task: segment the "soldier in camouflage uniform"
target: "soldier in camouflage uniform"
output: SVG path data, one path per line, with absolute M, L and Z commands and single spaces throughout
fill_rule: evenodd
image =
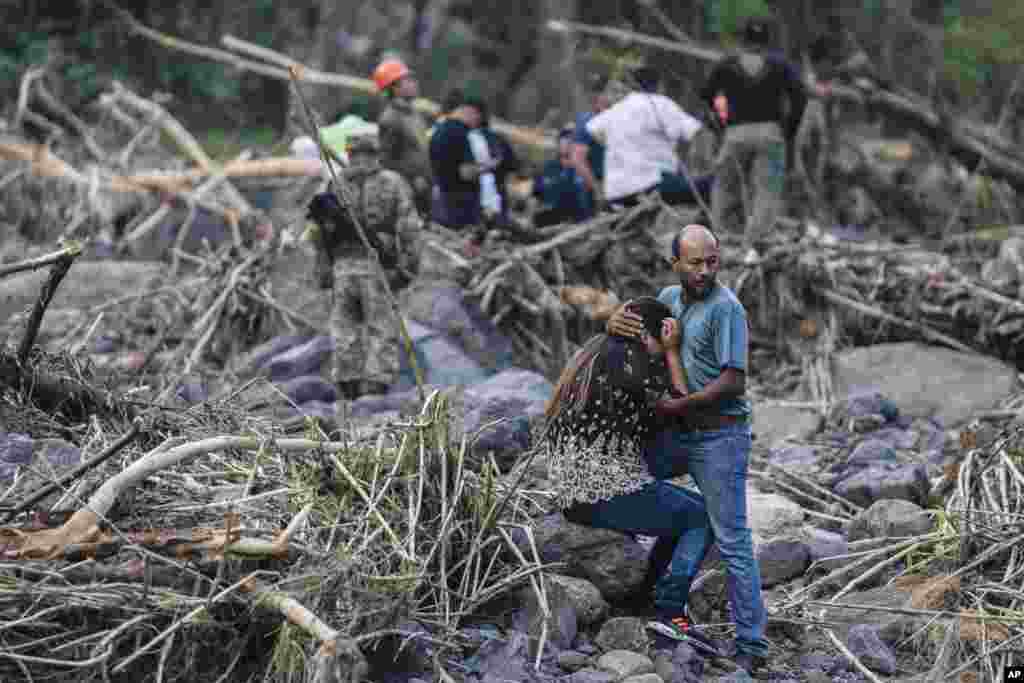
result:
M 419 93 L 418 84 L 413 74 L 403 63 L 396 60 L 386 60 L 378 66 L 373 75 L 377 88 L 387 96 L 387 103 L 378 120 L 381 150 L 381 161 L 384 166 L 401 174 L 410 182 L 413 188 L 415 201 L 422 215 L 429 215 L 431 186 L 431 168 L 427 149 L 428 129 L 425 119 L 414 108 L 413 103 Z
M 310 206 L 310 215 L 319 225 L 317 244 L 317 271 L 321 288 L 332 290 L 331 332 L 336 344 L 330 376 L 344 396 L 351 398 L 370 393 L 381 393 L 398 378 L 401 347 L 400 333 L 384 287 L 365 248 L 360 241 L 350 214 L 332 193 L 324 193 L 314 198 Z M 423 223 L 414 205 L 410 185 L 396 172 L 380 167 L 378 139 L 374 136 L 365 135 L 351 138 L 347 147 L 351 164 L 342 173 L 342 194 L 376 249 L 392 287 L 402 284 L 415 272 L 419 244 Z

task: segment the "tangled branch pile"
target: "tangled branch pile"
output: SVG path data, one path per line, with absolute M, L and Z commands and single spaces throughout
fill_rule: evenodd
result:
M 898 340 L 921 339 L 971 353 L 993 354 L 1015 363 L 1020 363 L 1019 347 L 1024 337 L 1024 304 L 983 284 L 978 276 L 983 261 L 975 254 L 936 252 L 920 245 L 845 242 L 810 225 L 792 233 L 766 254 L 759 265 L 741 266 L 733 287 L 751 312 L 752 323 L 763 333 L 799 332 L 804 337 L 820 336 L 822 326 L 834 321 L 833 343 L 846 341 L 855 346 Z
M 305 438 L 280 438 L 274 427 L 222 402 L 141 419 L 131 428 L 123 421 L 94 419 L 83 439 L 87 452 L 109 451 L 120 433 L 131 430 L 117 454 L 76 479 L 49 472 L 66 513 L 41 514 L 0 530 L 0 614 L 4 623 L 0 675 L 4 680 L 106 680 L 119 674 L 138 680 L 214 681 L 226 678 L 283 680 L 304 671 L 309 680 L 340 681 L 368 667 L 358 646 L 388 641 L 413 642 L 441 657 L 458 651 L 457 627 L 472 611 L 510 589 L 530 582 L 544 595 L 535 578 L 544 567 L 513 544 L 509 533 L 536 504 L 499 476 L 496 463 L 470 466 L 467 440 L 452 442 L 445 398 L 435 392 L 414 420 L 393 424 L 375 434 L 346 433 L 344 442 L 330 442 L 312 422 Z M 3 496 L 16 502 L 31 495 L 18 480 Z
M 1024 639 L 1024 525 L 1024 425 L 1019 418 L 1000 427 L 976 421 L 961 433 L 962 451 L 958 460 L 947 465 L 944 478 L 933 496 L 945 495 L 944 503 L 929 511 L 933 521 L 931 532 L 919 536 L 866 539 L 852 543 L 845 563 L 836 568 L 823 560 L 811 565 L 807 575 L 820 577 L 788 595 L 788 601 L 778 611 L 799 618 L 808 618 L 824 627 L 837 647 L 844 648 L 829 625 L 844 613 L 872 613 L 900 619 L 901 641 L 929 671 L 929 680 L 952 680 L 964 673 L 993 681 L 1019 653 Z M 881 581 L 911 593 L 906 603 L 864 604 L 856 600 L 855 592 Z M 813 498 L 821 493 L 797 476 L 786 472 L 787 490 L 795 490 L 804 498 Z M 1017 397 L 1010 413 L 1019 414 L 1021 399 Z M 861 664 L 859 668 L 870 680 L 879 680 Z M 841 499 L 842 506 L 855 506 Z

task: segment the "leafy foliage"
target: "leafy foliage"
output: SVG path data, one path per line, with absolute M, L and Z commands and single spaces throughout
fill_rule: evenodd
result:
M 705 3 L 704 7 L 706 28 L 709 32 L 723 36 L 731 36 L 736 34 L 740 29 L 744 20 L 754 17 L 771 17 L 771 9 L 765 0 L 716 0 Z
M 979 88 L 991 78 L 994 66 L 1024 63 L 1024 6 L 1013 0 L 1000 0 L 993 4 L 991 14 L 983 17 L 965 17 L 956 12 L 947 12 L 947 23 L 944 38 L 944 57 L 946 74 L 968 97 L 977 93 Z

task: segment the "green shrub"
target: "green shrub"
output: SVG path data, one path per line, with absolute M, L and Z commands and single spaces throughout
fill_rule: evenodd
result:
M 221 128 L 207 129 L 201 136 L 199 141 L 204 150 L 215 160 L 225 162 L 235 158 L 243 149 L 250 148 L 269 149 L 274 147 L 277 140 L 277 133 L 272 127 L 266 127 L 245 128 L 238 130 L 228 130 Z
M 773 13 L 765 0 L 712 0 L 704 4 L 705 28 L 709 33 L 731 38 L 737 34 L 742 27 L 744 20 L 755 17 L 770 17 Z
M 947 12 L 947 20 L 944 38 L 944 65 L 946 77 L 957 85 L 963 95 L 969 97 L 977 94 L 980 88 L 990 79 L 995 65 L 1012 65 L 1024 62 L 1024 7 L 1015 0 L 1001 0 L 994 4 L 990 15 L 983 17 L 964 17 L 953 11 Z

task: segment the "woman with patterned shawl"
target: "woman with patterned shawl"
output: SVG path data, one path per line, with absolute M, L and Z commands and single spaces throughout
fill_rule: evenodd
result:
M 702 495 L 653 476 L 644 456 L 644 445 L 657 430 L 654 402 L 666 391 L 678 395 L 686 393 L 685 377 L 665 361 L 663 342 L 679 332 L 668 307 L 651 297 L 635 299 L 630 308 L 643 317 L 646 331 L 641 340 L 602 334 L 592 337 L 574 356 L 563 371 L 548 407 L 544 443 L 558 506 L 570 522 L 656 538 L 641 599 L 652 597 L 659 618 L 648 625 L 658 632 L 679 639 L 678 630 L 657 628 L 662 622 L 685 622 L 688 591 L 701 563 L 687 558 L 703 558 L 713 539 Z M 689 628 L 688 642 L 708 653 L 715 649 L 701 634 Z

